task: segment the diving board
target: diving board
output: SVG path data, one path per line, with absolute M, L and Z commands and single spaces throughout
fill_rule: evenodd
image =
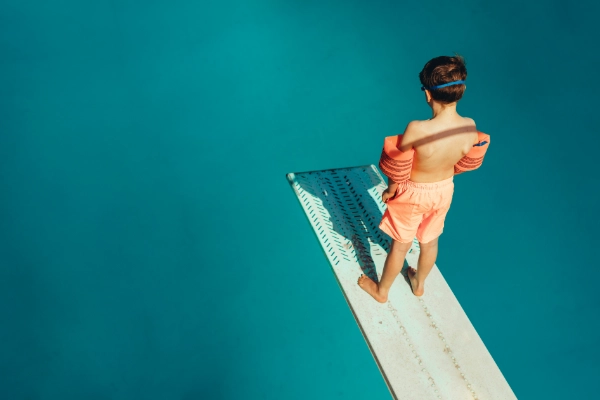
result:
M 414 296 L 405 280 L 400 274 L 391 288 L 387 304 L 379 304 L 356 284 L 361 272 L 380 279 L 389 246 L 389 238 L 377 228 L 386 206 L 381 200 L 381 193 L 387 186 L 374 164 L 366 166 L 287 174 L 288 179 L 322 247 L 342 291 L 393 398 L 404 400 L 444 399 L 449 400 L 477 399 L 482 400 L 510 400 L 516 397 L 437 267 L 434 266 L 427 279 L 425 294 L 420 298 Z M 408 264 L 416 268 L 419 250 L 416 238 L 406 258 Z

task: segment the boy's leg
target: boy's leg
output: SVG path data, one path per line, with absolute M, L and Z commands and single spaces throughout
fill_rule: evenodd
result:
M 411 248 L 412 242 L 405 243 L 392 240 L 392 245 L 385 262 L 381 279 L 378 285 L 366 275 L 360 275 L 358 282 L 359 286 L 378 301 L 384 304 L 387 300 L 389 291 L 395 279 L 403 267 L 407 251 Z
M 427 243 L 420 243 L 420 252 L 417 270 L 411 267 L 408 271 L 408 275 L 412 285 L 413 293 L 417 296 L 423 295 L 424 291 L 424 286 L 425 280 L 433 267 L 437 257 L 438 251 L 438 237 Z

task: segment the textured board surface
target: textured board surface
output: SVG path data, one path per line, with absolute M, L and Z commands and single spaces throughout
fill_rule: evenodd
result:
M 444 399 L 450 400 L 469 399 L 504 400 L 517 399 L 437 267 L 433 268 L 427 279 L 425 295 L 420 298 L 414 297 L 405 278 L 406 265 L 391 289 L 388 302 L 384 304 L 377 303 L 356 284 L 361 273 L 380 277 L 389 247 L 389 237 L 379 230 L 378 226 L 386 206 L 381 200 L 381 192 L 387 187 L 381 175 L 374 165 L 367 166 L 288 174 L 287 177 L 331 265 L 340 287 L 394 399 L 411 400 Z M 406 257 L 407 264 L 416 268 L 419 250 L 416 239 Z

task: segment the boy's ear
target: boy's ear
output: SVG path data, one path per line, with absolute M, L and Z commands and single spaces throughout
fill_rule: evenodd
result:
M 431 94 L 429 90 L 425 90 L 426 97 L 426 101 L 429 103 L 430 102 L 432 98 Z

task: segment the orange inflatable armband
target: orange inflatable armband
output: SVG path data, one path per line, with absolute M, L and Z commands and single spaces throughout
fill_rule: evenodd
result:
M 393 181 L 397 183 L 400 183 L 409 179 L 411 174 L 412 166 L 414 155 L 414 148 L 403 153 L 399 148 L 403 135 L 398 135 L 396 136 L 390 136 L 385 138 L 384 145 L 379 164 L 381 171 Z
M 489 146 L 490 140 L 490 136 L 482 132 L 478 132 L 479 138 L 478 143 L 473 145 L 472 149 L 457 163 L 454 167 L 455 174 L 458 174 L 469 171 L 472 171 L 480 167 L 483 161 L 486 152 Z

